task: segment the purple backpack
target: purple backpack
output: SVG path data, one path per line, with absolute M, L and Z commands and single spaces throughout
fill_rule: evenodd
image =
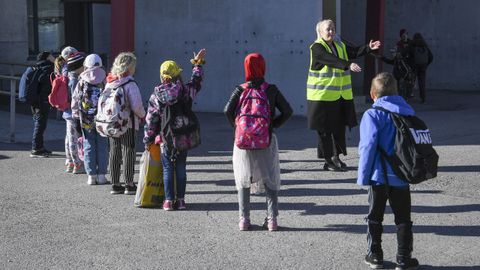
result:
M 249 88 L 247 83 L 242 84 L 241 86 L 244 90 L 241 95 L 237 107 L 237 112 L 235 122 L 235 144 L 238 148 L 247 150 L 264 149 L 268 148 L 270 141 L 270 120 L 271 116 L 270 111 L 270 107 L 266 91 L 268 87 L 268 83 L 264 82 L 259 89 Z

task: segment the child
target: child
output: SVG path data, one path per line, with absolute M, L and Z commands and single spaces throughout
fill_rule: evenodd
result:
M 292 114 L 292 110 L 289 104 L 275 85 L 266 83 L 264 78 L 265 74 L 265 62 L 262 56 L 257 53 L 253 53 L 246 56 L 244 64 L 246 79 L 246 84 L 235 89 L 225 107 L 224 112 L 231 125 L 236 128 L 236 121 L 239 116 L 237 112 L 242 109 L 240 105 L 242 93 L 247 90 L 256 89 L 257 93 L 265 92 L 269 110 L 266 111 L 271 114 L 263 117 L 270 119 L 266 130 L 267 134 L 270 139 L 270 144 L 265 149 L 255 150 L 250 150 L 240 149 L 235 143 L 233 151 L 233 164 L 236 186 L 238 193 L 240 218 L 239 225 L 240 230 L 248 230 L 250 226 L 250 189 L 252 184 L 257 184 L 261 190 L 265 187 L 267 198 L 267 217 L 264 223 L 264 227 L 267 227 L 269 231 L 277 231 L 278 202 L 278 191 L 280 188 L 280 172 L 277 140 L 272 128 L 279 128 Z M 277 107 L 281 114 L 275 117 L 275 111 Z M 236 133 L 235 138 L 240 135 Z
M 100 184 L 106 184 L 107 182 L 105 175 L 107 171 L 108 157 L 108 143 L 106 138 L 99 135 L 96 130 L 94 120 L 97 110 L 97 105 L 99 96 L 102 89 L 106 74 L 102 67 L 102 60 L 97 54 L 90 54 L 85 59 L 84 64 L 85 70 L 80 75 L 79 80 L 74 91 L 72 99 L 72 115 L 74 119 L 79 119 L 81 124 L 82 130 L 84 137 L 84 153 L 85 151 L 84 162 L 85 167 L 88 177 L 87 184 L 91 185 Z
M 74 174 L 84 174 L 85 170 L 83 162 L 79 157 L 77 144 L 78 139 L 81 135 L 81 130 L 78 121 L 72 117 L 72 110 L 69 108 L 64 111 L 62 116 L 66 122 L 66 132 L 65 147 L 67 163 L 67 172 L 71 172 Z M 82 52 L 73 52 L 74 50 L 71 50 L 73 53 L 67 54 L 67 60 L 66 65 L 68 73 L 68 84 L 69 96 L 70 102 L 74 90 L 78 81 L 78 77 L 84 70 L 83 64 L 85 56 Z M 66 49 L 71 47 L 67 47 L 62 52 L 62 59 Z
M 379 148 L 383 149 L 388 154 L 392 154 L 394 150 L 394 142 L 396 129 L 389 113 L 384 111 L 372 108 L 365 112 L 361 121 L 360 130 L 358 178 L 357 184 L 369 186 L 369 205 L 367 238 L 368 250 L 365 261 L 372 268 L 378 269 L 383 267 L 383 252 L 381 246 L 381 237 L 383 230 L 382 224 L 387 198 L 395 217 L 395 223 L 397 227 L 397 236 L 398 248 L 396 257 L 397 265 L 396 269 L 416 269 L 419 263 L 416 259 L 411 257 L 413 239 L 411 215 L 411 201 L 409 185 L 394 174 L 390 165 L 385 160 L 387 180 L 384 176 Z M 388 111 L 402 115 L 415 115 L 414 111 L 397 92 L 397 83 L 394 77 L 389 73 L 384 72 L 377 75 L 372 81 L 370 94 L 374 102 L 373 107 L 380 107 Z
M 132 116 L 128 122 L 128 130 L 118 138 L 114 137 L 110 137 L 110 150 L 109 165 L 112 182 L 112 187 L 111 194 L 121 194 L 132 195 L 136 193 L 136 187 L 134 183 L 134 169 L 136 157 L 135 142 L 136 132 L 138 131 L 140 119 L 144 118 L 146 113 L 142 104 L 142 99 L 140 91 L 133 78 L 136 68 L 136 58 L 134 54 L 130 52 L 122 52 L 115 59 L 110 73 L 107 77 L 107 83 L 105 88 L 116 88 L 123 87 L 126 94 L 126 98 L 129 109 L 132 113 Z M 125 181 L 125 187 L 120 184 L 120 167 L 123 163 L 123 173 Z
M 186 172 L 186 166 L 187 150 L 180 151 L 165 142 L 171 139 L 164 137 L 171 133 L 167 133 L 161 127 L 165 125 L 161 120 L 167 108 L 179 102 L 191 108 L 192 101 L 201 88 L 201 83 L 203 79 L 203 73 L 202 66 L 205 62 L 204 58 L 206 51 L 202 48 L 194 57 L 191 61 L 194 66 L 192 70 L 192 76 L 190 82 L 183 84 L 181 77 L 181 70 L 174 61 L 166 61 L 161 64 L 160 71 L 161 84 L 156 87 L 149 100 L 148 113 L 146 118 L 144 142 L 146 149 L 149 149 L 150 145 L 155 142 L 156 137 L 161 138 L 161 156 L 164 169 L 164 174 L 165 200 L 163 204 L 163 209 L 169 211 L 175 208 L 182 210 L 186 209 L 185 197 L 186 183 L 187 179 Z M 174 185 L 176 177 L 176 195 L 174 191 Z

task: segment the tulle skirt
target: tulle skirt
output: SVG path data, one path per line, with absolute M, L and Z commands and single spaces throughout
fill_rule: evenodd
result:
M 265 185 L 272 190 L 280 190 L 280 170 L 279 161 L 278 144 L 276 136 L 272 133 L 270 146 L 266 149 L 258 150 L 247 150 L 241 149 L 234 145 L 233 152 L 233 167 L 236 186 L 237 190 L 244 188 L 251 188 L 251 193 L 263 192 Z

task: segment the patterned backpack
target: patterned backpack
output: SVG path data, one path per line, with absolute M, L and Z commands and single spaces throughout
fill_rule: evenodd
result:
M 237 115 L 235 121 L 235 144 L 238 148 L 247 150 L 262 149 L 266 149 L 270 144 L 270 124 L 271 120 L 270 107 L 266 91 L 268 87 L 268 83 L 264 82 L 259 89 L 251 88 L 249 87 L 248 83 L 242 84 L 241 86 L 244 90 L 240 97 L 237 108 Z
M 130 109 L 124 88 L 125 85 L 131 82 L 136 82 L 133 80 L 128 80 L 128 81 L 115 88 L 106 87 L 101 93 L 98 100 L 97 111 L 95 118 L 96 129 L 99 134 L 104 137 L 113 137 L 117 138 L 124 134 L 128 129 L 129 124 L 131 120 L 131 109 Z
M 102 89 L 96 85 L 93 85 L 82 81 L 83 85 L 81 85 L 82 91 L 80 95 L 80 117 L 82 128 L 91 129 L 95 127 L 95 115 L 97 114 L 98 102 Z

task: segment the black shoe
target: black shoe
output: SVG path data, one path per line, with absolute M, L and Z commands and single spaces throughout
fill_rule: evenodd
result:
M 44 148 L 44 152 L 48 153 L 50 156 L 52 153 L 53 152 L 49 150 Z
M 346 170 L 342 168 L 341 167 L 336 165 L 331 161 L 325 161 L 325 163 L 323 167 L 324 170 L 327 171 L 335 171 L 342 172 Z
M 342 167 L 340 168 L 346 169 L 347 167 L 346 163 L 342 162 L 339 158 L 338 156 L 334 156 L 332 159 L 332 162 L 338 167 Z
M 418 269 L 419 265 L 419 263 L 417 259 L 409 257 L 397 256 L 397 264 L 395 270 L 411 270 Z
M 30 156 L 30 157 L 35 158 L 42 158 L 49 157 L 50 153 L 44 149 L 40 149 L 42 150 L 32 150 Z
M 125 191 L 125 187 L 124 187 L 120 185 L 112 185 L 112 189 L 110 193 L 113 194 L 123 194 Z
M 125 186 L 124 193 L 126 195 L 135 195 L 136 193 L 137 188 L 134 183 L 133 186 L 127 185 Z
M 383 256 L 377 254 L 371 253 L 373 254 L 367 255 L 365 257 L 365 261 L 363 261 L 373 269 L 383 269 Z

